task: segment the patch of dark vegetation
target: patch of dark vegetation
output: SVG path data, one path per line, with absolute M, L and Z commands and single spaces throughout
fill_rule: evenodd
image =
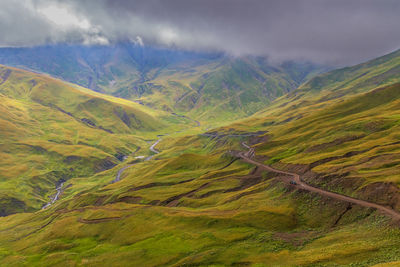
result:
M 248 141 L 249 146 L 250 145 L 254 145 L 262 143 L 267 142 L 272 138 L 272 135 L 268 134 L 262 134 L 264 135 L 250 137 Z
M 134 128 L 136 129 L 144 127 L 143 126 L 141 120 L 137 118 L 135 114 L 133 113 L 127 113 L 123 108 L 119 107 L 113 109 L 113 113 L 129 128 L 131 129 Z
M 233 262 L 231 266 L 240 267 L 244 267 L 253 265 L 252 262 L 241 261 L 239 262 Z
M 114 155 L 119 161 L 123 161 L 125 159 L 126 155 L 124 153 L 120 152 L 119 152 Z
M 113 131 L 105 128 L 102 126 L 98 126 L 97 128 L 99 129 L 107 132 L 113 134 Z
M 127 217 L 108 217 L 106 218 L 92 219 L 88 219 L 78 218 L 78 222 L 86 224 L 94 224 L 108 222 L 116 220 L 119 220 Z
M 230 161 L 227 165 L 224 166 L 217 170 L 222 170 L 228 167 L 234 163 L 234 162 L 238 160 L 238 158 L 234 158 L 234 159 Z
M 284 124 L 294 120 L 297 120 L 302 118 L 302 115 L 298 115 L 296 116 L 290 117 L 278 123 L 277 124 L 277 125 L 282 124 Z
M 49 152 L 46 149 L 40 146 L 31 145 L 27 144 L 23 144 L 23 145 L 28 147 L 32 149 L 32 152 L 40 154 L 43 154 Z
M 122 109 L 114 109 L 114 114 L 121 119 L 121 120 L 129 129 L 131 126 L 131 122 L 130 118 L 126 112 L 121 108 Z
M 106 200 L 108 197 L 109 196 L 100 196 L 102 197 L 98 197 L 94 203 L 94 206 L 101 206 L 105 204 Z
M 117 149 L 117 153 L 113 155 L 120 161 L 123 161 L 127 159 L 129 155 L 132 156 L 136 154 L 141 148 L 139 145 L 134 152 L 130 152 L 132 151 L 125 148 L 119 148 Z M 132 161 L 136 163 L 138 161 L 136 160 Z M 131 162 L 130 164 L 132 164 Z
M 68 145 L 73 145 L 73 143 L 71 141 L 67 140 L 56 140 L 50 139 L 47 141 L 54 143 Z
M 227 203 L 239 200 L 240 198 L 250 195 L 262 192 L 265 189 L 261 188 L 259 188 L 254 190 L 243 192 L 232 197 L 224 202 L 224 204 Z
M 31 85 L 29 89 L 29 91 L 33 91 L 31 90 L 37 85 L 37 81 L 34 79 L 30 80 L 29 82 Z
M 17 213 L 24 212 L 28 212 L 33 211 L 33 208 L 27 206 L 25 202 L 13 197 L 12 197 L 4 195 L 0 197 L 0 215 L 1 217 L 6 216 Z
M 45 105 L 48 106 L 52 108 L 56 109 L 61 112 L 65 114 L 74 118 L 75 119 L 76 119 L 73 115 L 72 113 L 68 112 L 57 106 L 51 103 Z M 43 104 L 42 102 L 41 104 Z
M 160 201 L 160 205 L 165 206 L 171 206 L 169 207 L 177 206 L 180 199 L 184 197 L 189 197 L 191 196 L 198 191 L 199 191 L 209 186 L 210 184 L 211 183 L 206 183 L 195 189 L 169 198 L 161 202 Z
M 255 176 L 257 177 L 251 177 L 242 178 L 240 181 L 240 185 L 239 185 L 236 187 L 225 190 L 224 193 L 235 192 L 247 189 L 248 188 L 260 183 L 264 181 L 264 178 L 259 176 Z
M 6 82 L 12 72 L 10 69 L 6 69 L 6 70 L 1 76 L 2 81 L 0 82 L 0 86 L 1 85 Z
M 211 174 L 208 174 L 201 178 L 204 179 L 208 179 L 217 178 L 222 176 L 226 176 L 231 174 L 235 174 L 238 170 L 236 169 L 232 169 L 234 170 L 222 171 Z
M 235 192 L 239 191 L 244 190 L 253 186 L 261 183 L 273 177 L 273 175 L 269 175 L 268 173 L 263 173 L 262 170 L 256 167 L 247 175 L 246 176 L 236 177 L 232 176 L 219 179 L 217 180 L 232 179 L 239 179 L 241 184 L 237 186 L 229 189 L 223 189 L 213 190 L 196 197 L 193 196 L 193 198 L 205 198 L 218 193 L 226 193 Z M 238 199 L 244 196 L 262 191 L 262 189 L 256 189 L 256 190 L 245 192 L 236 196 L 226 202 L 230 202 Z
M 79 141 L 78 144 L 79 145 L 91 146 L 91 145 L 82 141 Z
M 236 129 L 229 129 L 229 131 L 225 133 L 221 133 L 217 131 L 208 132 L 199 135 L 213 138 L 217 138 L 232 137 L 244 137 L 259 136 L 264 134 L 268 132 L 264 131 L 250 132 L 239 132 L 234 130 Z
M 349 203 L 343 212 L 339 214 L 338 218 L 337 218 L 332 227 L 333 227 L 337 226 L 339 222 L 342 218 L 348 211 L 352 209 L 352 205 L 353 204 Z
M 275 123 L 275 121 L 265 121 L 267 122 L 263 122 L 261 125 L 261 126 L 265 127 L 274 125 Z M 286 102 L 285 105 L 287 104 Z
M 374 147 L 369 149 L 358 151 L 352 151 L 348 152 L 343 155 L 331 157 L 325 158 L 314 162 L 309 165 L 311 169 L 315 167 L 326 163 L 332 161 L 340 159 L 352 157 L 366 152 L 376 147 L 378 146 L 376 146 Z
M 111 169 L 117 165 L 111 158 L 107 157 L 107 158 L 100 160 L 99 160 L 94 164 L 93 169 L 96 172 L 100 172 Z
M 155 206 L 160 205 L 161 201 L 159 200 L 153 200 L 149 202 L 149 205 L 151 205 Z
M 157 182 L 146 184 L 141 186 L 133 187 L 135 188 L 130 188 L 129 191 L 138 191 L 144 189 L 155 187 L 164 186 L 170 186 L 177 185 L 193 181 L 195 179 L 187 179 L 189 180 L 185 180 L 177 182 Z
M 314 231 L 304 231 L 302 232 L 293 232 L 295 233 L 281 232 L 275 233 L 273 237 L 278 240 L 282 240 L 285 242 L 297 247 L 302 246 L 307 242 L 319 235 L 319 233 Z
M 132 204 L 137 204 L 141 203 L 141 202 L 143 198 L 138 196 L 124 196 L 122 197 L 117 199 L 115 202 L 122 202 Z
M 83 158 L 78 156 L 68 156 L 62 161 L 67 164 L 72 164 L 76 162 L 78 162 L 82 160 L 83 160 Z
M 360 135 L 358 136 L 348 136 L 336 139 L 330 142 L 325 143 L 321 144 L 315 145 L 306 149 L 304 152 L 308 153 L 311 152 L 316 152 L 322 150 L 339 145 L 343 144 L 343 143 L 352 141 L 360 139 L 366 136 L 364 135 Z
M 96 124 L 92 121 L 91 120 L 86 118 L 82 118 L 81 121 L 89 126 L 94 127 L 96 127 Z
M 35 176 L 34 175 L 33 180 L 42 182 L 53 185 L 56 184 L 56 186 L 57 186 L 74 176 L 73 171 L 73 169 L 71 172 L 71 169 L 67 169 L 63 170 L 57 170 L 51 171 L 47 173 L 40 175 Z
M 105 131 L 109 133 L 113 133 L 114 132 L 110 130 L 105 128 L 102 126 L 97 126 L 96 123 L 91 120 L 87 118 L 81 118 L 80 121 L 90 127 L 98 129 Z M 75 118 L 76 119 L 72 114 L 68 112 L 67 114 Z

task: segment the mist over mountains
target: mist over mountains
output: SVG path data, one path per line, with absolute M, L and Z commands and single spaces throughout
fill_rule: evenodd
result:
M 390 52 L 399 48 L 399 17 L 400 3 L 395 0 L 376 1 L 372 0 L 337 0 L 333 1 L 305 0 L 294 1 L 288 0 L 248 0 L 209 0 L 195 1 L 173 0 L 169 1 L 155 0 L 146 1 L 138 0 L 91 0 L 77 1 L 23 0 L 19 1 L 2 0 L 3 9 L 0 15 L 0 46 L 12 47 L 67 43 L 71 44 L 106 45 L 127 41 L 143 43 L 150 46 L 158 45 L 196 51 L 217 51 L 239 56 L 247 55 L 266 56 L 277 62 L 292 60 L 304 60 L 324 64 L 340 66 L 359 63 Z
M 209 115 L 209 108 L 218 104 L 217 110 L 228 110 L 228 113 L 235 111 L 236 115 L 232 119 L 251 115 L 267 105 L 272 100 L 294 89 L 307 79 L 321 72 L 326 71 L 328 67 L 307 62 L 288 61 L 278 64 L 269 62 L 268 58 L 251 56 L 235 57 L 220 53 L 205 53 L 144 46 L 128 42 L 112 46 L 57 45 L 25 48 L 0 48 L 0 63 L 48 74 L 93 90 L 140 102 L 154 108 L 172 112 L 185 113 L 189 112 L 195 118 L 223 117 L 225 112 L 214 112 Z M 164 98 L 156 97 L 160 93 Z
M 0 266 L 252 266 L 256 267 L 283 266 L 325 267 L 340 266 L 400 267 L 400 2 L 395 0 L 123 0 L 0 0 Z

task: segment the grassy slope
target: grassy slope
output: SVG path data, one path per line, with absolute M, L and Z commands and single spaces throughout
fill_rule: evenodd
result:
M 363 92 L 381 86 L 395 83 L 400 80 L 398 74 L 400 71 L 400 50 L 397 51 L 370 61 L 354 66 L 340 69 L 316 76 L 302 86 L 299 91 L 318 91 L 322 90 L 329 91 L 333 95 L 342 92 L 347 94 Z
M 21 66 L 50 74 L 97 91 L 132 100 L 138 100 L 156 109 L 183 114 L 203 122 L 213 122 L 215 126 L 222 122 L 233 121 L 250 115 L 267 106 L 274 99 L 287 93 L 315 74 L 324 69 L 309 63 L 286 63 L 279 65 L 272 65 L 264 58 L 248 57 L 236 58 L 219 54 L 199 53 L 138 46 L 126 43 L 113 46 L 85 46 L 61 45 L 27 48 L 6 48 L 0 49 L 0 61 L 7 65 Z
M 12 68 L 0 66 L 0 75 L 2 79 L 0 86 L 0 147 L 0 151 L 2 159 L 0 164 L 1 214 L 37 209 L 47 201 L 48 194 L 53 192 L 56 184 L 72 177 L 86 176 L 111 167 L 120 162 L 117 158 L 135 151 L 138 146 L 148 146 L 142 138 L 153 138 L 162 129 L 174 128 L 174 121 L 179 122 L 178 118 L 161 112 L 157 113 L 135 103 L 95 93 L 89 90 L 75 86 L 71 86 L 57 80 L 47 77 Z
M 203 121 L 216 123 L 221 122 L 231 121 L 251 115 L 266 106 L 275 98 L 283 95 L 297 87 L 304 80 L 308 74 L 314 70 L 312 66 L 305 66 L 305 73 L 299 72 L 300 66 L 287 66 L 271 67 L 266 62 L 252 58 L 240 58 L 236 59 L 224 58 L 216 61 L 194 62 L 185 62 L 178 64 L 174 64 L 159 70 L 155 76 L 150 78 L 138 88 L 139 92 L 135 92 L 131 95 L 123 93 L 123 96 L 132 99 L 137 99 L 150 106 L 176 112 Z
M 211 140 L 205 137 L 186 136 L 186 137 L 165 139 L 158 148 L 164 151 L 153 161 L 139 163 L 127 170 L 120 182 L 109 185 L 118 168 L 107 171 L 85 180 L 73 179 L 69 181 L 72 185 L 64 193 L 63 199 L 56 203 L 51 209 L 30 214 L 19 214 L 0 219 L 0 259 L 3 264 L 36 266 L 67 265 L 125 266 L 132 264 L 144 266 L 184 265 L 209 266 L 245 265 L 264 266 L 340 266 L 356 262 L 361 266 L 399 260 L 397 248 L 400 243 L 400 230 L 388 226 L 388 219 L 357 206 L 345 213 L 339 223 L 334 223 L 346 208 L 347 204 L 322 198 L 299 191 L 294 191 L 284 185 L 272 174 L 253 172 L 251 167 L 238 161 L 228 166 L 232 159 L 225 151 L 239 148 L 240 139 L 224 138 Z
M 119 183 L 110 184 L 120 166 L 85 179 L 71 179 L 63 197 L 51 209 L 34 213 L 13 215 L 0 219 L 0 259 L 3 264 L 40 266 L 47 265 L 84 265 L 125 266 L 131 264 L 146 266 L 175 265 L 215 266 L 238 265 L 271 266 L 367 266 L 392 262 L 394 267 L 399 262 L 400 230 L 392 225 L 390 220 L 373 211 L 356 206 L 348 210 L 347 204 L 293 189 L 283 183 L 273 174 L 260 172 L 239 161 L 233 162 L 228 150 L 239 149 L 241 140 L 233 138 L 208 138 L 200 136 L 185 136 L 178 138 L 166 138 L 157 146 L 162 152 L 151 161 L 139 163 L 127 169 Z M 323 175 L 306 174 L 307 181 L 329 189 L 364 197 L 377 196 L 369 200 L 388 203 L 387 190 L 367 192 L 358 191 L 375 182 L 398 182 L 396 156 L 398 149 L 398 137 L 399 84 L 387 82 L 383 88 L 356 93 L 349 86 L 347 96 L 324 98 L 331 90 L 305 90 L 279 99 L 272 107 L 253 117 L 221 129 L 239 131 L 268 130 L 268 140 L 256 145 L 257 155 L 267 155 L 270 164 L 300 172 L 305 168 L 294 163 L 306 164 L 352 151 L 362 151 L 358 154 L 316 165 L 313 171 Z M 372 167 L 371 176 L 356 176 L 360 170 Z M 327 177 L 323 174 L 328 171 L 333 177 Z M 341 183 L 325 183 L 333 180 Z M 377 156 L 376 161 L 370 156 Z
M 344 193 L 391 205 L 400 209 L 398 184 L 400 184 L 399 168 L 400 147 L 398 134 L 400 125 L 400 88 L 399 77 L 400 56 L 398 51 L 384 57 L 359 65 L 327 73 L 315 78 L 291 94 L 277 100 L 272 107 L 257 114 L 252 119 L 237 124 L 234 128 L 241 129 L 251 127 L 255 130 L 268 130 L 269 141 L 259 145 L 256 149 L 258 153 L 269 157 L 268 163 L 274 163 L 278 166 L 297 169 L 287 164 L 299 164 L 309 167 L 305 168 L 297 167 L 298 171 L 310 168 L 314 172 L 319 174 L 316 179 L 315 174 L 309 174 L 309 181 L 327 189 Z M 315 80 L 328 86 L 314 87 Z M 338 73 L 347 78 L 337 78 Z M 339 82 L 329 82 L 336 78 Z M 380 81 L 375 83 L 371 81 Z

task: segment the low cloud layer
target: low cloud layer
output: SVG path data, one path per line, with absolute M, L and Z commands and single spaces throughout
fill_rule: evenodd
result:
M 2 7 L 0 11 L 0 46 L 27 46 L 61 42 L 92 44 L 110 44 L 120 41 L 131 41 L 143 45 L 161 45 L 193 50 L 218 50 L 237 55 L 251 54 L 268 56 L 273 60 L 303 59 L 321 63 L 344 65 L 360 62 L 400 48 L 400 1 L 395 0 L 251 0 L 129 0 L 0 0 Z

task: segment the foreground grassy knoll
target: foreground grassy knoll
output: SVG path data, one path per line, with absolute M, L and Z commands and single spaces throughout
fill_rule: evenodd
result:
M 108 96 L 105 96 L 77 86 L 72 86 L 52 78 L 0 65 L 0 155 L 2 159 L 0 163 L 0 215 L 37 209 L 47 202 L 49 194 L 53 194 L 56 185 L 73 177 L 87 176 L 113 167 L 126 155 L 130 154 L 140 146 L 144 147 L 148 146 L 144 139 L 153 139 L 157 133 L 194 124 L 190 121 L 162 112 L 155 112 L 138 104 Z
M 390 219 L 370 210 L 355 206 L 349 209 L 347 204 L 295 189 L 282 181 L 281 177 L 260 170 L 237 160 L 227 151 L 238 149 L 243 138 L 235 137 L 223 137 L 188 136 L 177 138 L 167 138 L 156 147 L 163 151 L 152 160 L 137 163 L 126 170 L 120 182 L 110 184 L 116 173 L 118 167 L 85 179 L 71 179 L 61 199 L 48 209 L 33 213 L 12 215 L 0 219 L 0 260 L 3 265 L 16 266 L 174 266 L 188 265 L 195 266 L 228 266 L 232 265 L 257 266 L 340 266 L 356 263 L 363 266 L 399 260 L 400 229 L 392 226 Z

